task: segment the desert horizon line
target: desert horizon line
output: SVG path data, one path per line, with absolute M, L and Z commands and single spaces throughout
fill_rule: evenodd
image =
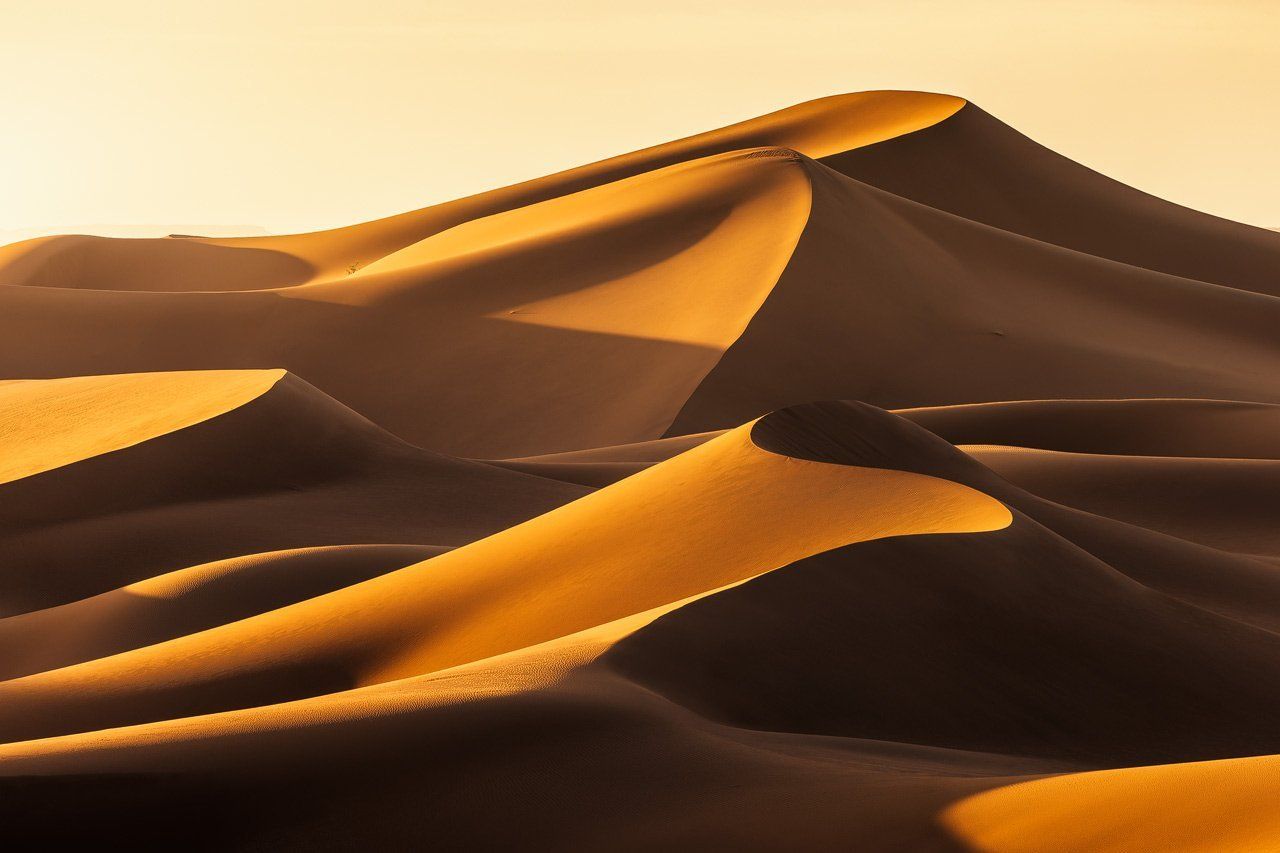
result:
M 324 223 L 281 222 L 268 216 L 261 221 L 269 224 L 242 222 L 201 222 L 197 220 L 132 220 L 87 222 L 47 223 L 36 222 L 13 227 L 0 228 L 0 245 L 38 237 L 81 234 L 96 236 L 140 237 L 201 236 L 225 238 L 240 236 L 288 236 L 330 230 L 352 224 L 348 222 Z M 964 106 L 983 107 L 965 96 L 938 90 L 899 88 L 879 88 L 836 92 L 803 100 L 724 125 L 721 129 L 727 129 L 779 113 L 827 101 L 873 93 L 919 95 L 956 99 Z M 430 206 L 481 194 L 506 186 L 512 186 L 559 174 L 559 170 L 520 179 L 514 184 L 482 187 L 466 194 L 426 202 Z M 1280 214 L 1265 221 L 1245 222 L 1211 211 L 1201 211 L 1229 220 L 1270 230 L 1280 230 Z M 421 208 L 412 206 L 381 213 L 374 218 L 386 218 L 412 212 Z M 667 143 L 660 142 L 630 150 L 635 154 L 693 137 L 679 137 Z M 588 163 L 592 165 L 627 156 L 623 154 L 613 154 Z M 1128 183 L 1122 176 L 1107 175 L 1113 179 Z

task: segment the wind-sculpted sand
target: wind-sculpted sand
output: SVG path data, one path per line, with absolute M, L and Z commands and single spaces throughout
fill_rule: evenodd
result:
M 134 239 L 43 237 L 0 250 L 0 819 L 12 843 L 214 849 L 1263 850 L 1278 846 L 1280 633 L 1280 235 L 1210 217 L 1131 190 L 1045 149 L 958 97 L 874 92 L 834 97 L 536 180 L 346 229 L 278 237 Z

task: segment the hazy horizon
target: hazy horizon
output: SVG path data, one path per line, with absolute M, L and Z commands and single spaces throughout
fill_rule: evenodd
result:
M 992 0 L 964 5 L 918 2 L 809 3 L 780 18 L 775 3 L 660 3 L 639 15 L 578 2 L 542 4 L 537 13 L 515 2 L 472 7 L 377 0 L 362 4 L 232 1 L 218 5 L 125 1 L 110 5 L 79 2 L 7 10 L 0 33 L 0 72 L 24 85 L 11 95 L 8 131 L 0 142 L 0 232 L 30 231 L 80 223 L 253 223 L 273 233 L 333 227 L 409 210 L 648 146 L 838 92 L 888 88 L 949 92 L 967 98 L 1046 146 L 1130 185 L 1190 207 L 1260 226 L 1280 226 L 1280 176 L 1273 151 L 1280 128 L 1280 111 L 1265 107 L 1280 88 L 1280 66 L 1273 61 L 1280 16 L 1259 0 L 1021 4 Z

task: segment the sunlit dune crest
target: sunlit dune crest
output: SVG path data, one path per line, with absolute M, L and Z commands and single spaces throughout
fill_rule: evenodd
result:
M 0 484 L 118 449 L 197 423 L 235 408 L 262 394 L 283 375 L 283 371 L 211 371 L 202 374 L 190 373 L 145 374 L 129 376 L 88 376 L 46 381 L 10 381 L 0 384 L 0 434 L 7 449 L 0 467 Z
M 1101 851 L 1264 850 L 1273 848 L 1280 831 L 1276 807 L 1280 799 L 1280 772 L 1275 755 L 1214 761 L 1120 769 L 1062 776 L 995 789 L 961 801 L 948 809 L 943 818 L 962 839 L 985 851 L 1062 851 L 1086 849 Z
M 283 236 L 44 236 L 0 248 L 0 789 L 6 837 L 44 844 L 99 843 L 104 836 L 210 849 L 749 849 L 1074 850 L 1269 849 L 1280 845 L 1273 809 L 1280 681 L 1280 380 L 1280 235 L 1170 205 L 1055 154 L 959 97 L 883 90 L 832 97 L 531 181 L 341 229 Z

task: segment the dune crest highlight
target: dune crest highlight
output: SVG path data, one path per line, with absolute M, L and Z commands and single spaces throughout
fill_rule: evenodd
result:
M 1274 708 L 1280 703 L 1280 346 L 1280 236 L 1171 205 L 1056 155 L 959 97 L 887 90 L 823 98 L 710 132 L 439 205 L 329 231 L 273 237 L 137 239 L 51 236 L 0 247 L 0 784 L 0 818 L 16 843 L 86 845 L 109 836 L 194 849 L 741 849 L 1152 850 L 1277 846 Z

